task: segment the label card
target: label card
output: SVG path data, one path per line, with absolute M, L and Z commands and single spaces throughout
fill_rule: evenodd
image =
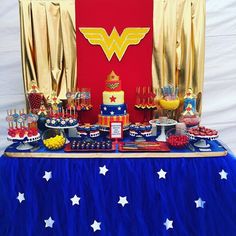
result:
M 111 122 L 110 125 L 110 138 L 113 139 L 122 139 L 123 137 L 123 122 L 119 121 L 113 121 L 115 122 Z

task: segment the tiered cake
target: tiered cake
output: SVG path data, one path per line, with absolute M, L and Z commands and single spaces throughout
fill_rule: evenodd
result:
M 110 75 L 109 74 L 105 83 L 105 91 L 104 91 L 102 96 L 103 98 L 103 102 L 101 106 L 101 114 L 98 115 L 98 121 L 99 125 L 104 126 L 109 126 L 110 122 L 117 121 L 121 121 L 123 122 L 123 126 L 127 126 L 129 123 L 129 115 L 127 112 L 127 107 L 125 103 L 124 102 L 124 92 L 121 88 L 121 82 L 118 76 L 112 71 Z

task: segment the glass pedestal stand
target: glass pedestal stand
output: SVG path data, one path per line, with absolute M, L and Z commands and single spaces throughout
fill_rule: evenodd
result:
M 165 142 L 166 142 L 166 133 L 165 131 L 166 127 L 175 126 L 178 122 L 174 120 L 170 119 L 167 120 L 167 123 L 160 123 L 159 119 L 152 119 L 154 120 L 150 120 L 149 122 L 151 125 L 154 124 L 158 127 L 158 126 L 161 127 L 161 133 L 156 139 L 156 141 Z

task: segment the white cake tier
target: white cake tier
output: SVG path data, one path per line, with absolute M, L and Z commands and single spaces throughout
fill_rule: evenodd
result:
M 124 104 L 124 91 L 120 90 L 122 91 L 104 91 L 103 94 L 103 104 L 106 105 L 117 105 Z

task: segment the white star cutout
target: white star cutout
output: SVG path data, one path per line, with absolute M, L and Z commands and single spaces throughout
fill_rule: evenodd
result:
M 45 175 L 42 177 L 46 179 L 46 181 L 49 181 L 50 178 L 51 180 L 52 176 L 52 172 L 51 171 L 49 172 L 45 171 Z
M 118 204 L 121 204 L 123 208 L 127 203 L 128 205 L 127 196 L 123 197 L 119 196 L 119 199 Z
M 25 200 L 24 193 L 22 193 L 18 192 L 18 195 L 16 199 L 18 199 L 18 200 L 20 203 Z
M 99 167 L 100 171 L 99 174 L 101 174 L 105 176 L 107 174 L 105 173 L 109 171 L 106 167 L 106 165 L 102 166 L 104 167 Z
M 121 109 L 120 105 L 118 108 L 119 112 Z
M 104 107 L 104 111 L 108 110 L 107 109 L 107 107 Z
M 166 179 L 166 176 L 167 172 L 166 172 L 162 169 L 158 172 L 156 173 L 159 175 L 159 179 L 164 178 L 162 179 Z
M 53 228 L 53 225 L 55 221 L 51 218 L 51 216 L 46 220 L 44 220 L 45 224 L 45 228 L 49 227 L 52 228 Z
M 124 114 L 126 114 L 126 110 L 124 110 Z
M 112 111 L 109 113 L 112 115 L 114 115 L 114 112 Z
M 219 175 L 221 176 L 221 179 L 227 179 L 227 175 L 229 174 L 222 169 L 220 173 L 219 171 Z
M 69 199 L 72 201 L 72 206 L 75 205 L 79 205 L 80 197 L 77 197 L 77 195 L 74 195 L 74 197 Z
M 173 221 L 168 219 L 168 217 L 165 222 L 164 223 L 164 224 L 166 228 L 166 230 L 171 229 L 169 228 L 173 228 Z
M 92 227 L 94 232 L 98 230 L 101 230 L 101 227 L 100 229 L 101 222 L 97 222 L 95 219 L 93 223 L 91 226 Z
M 204 208 L 204 204 L 207 202 L 203 201 L 200 197 L 198 200 L 195 200 L 196 208 Z

